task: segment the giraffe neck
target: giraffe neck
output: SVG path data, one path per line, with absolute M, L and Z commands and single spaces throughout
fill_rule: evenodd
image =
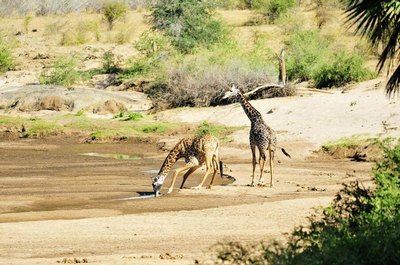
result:
M 177 147 L 179 146 L 175 146 L 169 153 L 165 159 L 162 165 L 158 174 L 166 177 L 170 171 L 173 166 L 180 157 L 180 151 Z
M 256 110 L 247 100 L 241 92 L 240 91 L 237 95 L 237 97 L 244 111 L 252 123 L 253 122 L 257 120 L 262 119 L 262 117 L 259 111 Z

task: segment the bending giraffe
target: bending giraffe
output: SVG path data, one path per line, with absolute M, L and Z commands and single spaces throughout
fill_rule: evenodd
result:
M 266 157 L 266 152 L 267 150 L 269 155 L 270 177 L 270 186 L 273 186 L 273 168 L 275 149 L 277 148 L 277 141 L 275 133 L 264 121 L 260 112 L 255 109 L 247 100 L 244 96 L 241 91 L 234 86 L 225 94 L 224 98 L 228 98 L 233 97 L 235 101 L 239 101 L 244 111 L 251 122 L 250 137 L 250 145 L 252 153 L 252 162 L 253 168 L 252 175 L 251 186 L 254 186 L 255 171 L 256 163 L 256 146 L 259 151 L 259 158 L 260 172 L 259 185 L 263 185 L 263 173 Z M 290 155 L 283 148 L 279 147 L 284 154 L 290 158 Z
M 217 171 L 220 170 L 221 176 L 222 178 L 222 173 L 219 167 L 220 162 L 218 152 L 219 144 L 217 139 L 209 134 L 193 137 L 189 137 L 181 139 L 168 154 L 163 163 L 157 176 L 153 180 L 152 186 L 156 196 L 158 196 L 161 188 L 169 172 L 175 163 L 181 158 L 185 158 L 186 165 L 180 168 L 176 169 L 170 186 L 168 192 L 168 193 L 172 193 L 177 176 L 183 171 L 188 170 L 184 175 L 180 189 L 182 189 L 187 178 L 205 163 L 207 170 L 201 182 L 196 188 L 201 188 L 209 174 L 214 170 L 212 179 L 209 187 L 211 188 Z

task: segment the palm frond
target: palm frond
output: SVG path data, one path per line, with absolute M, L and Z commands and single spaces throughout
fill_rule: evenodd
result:
M 400 66 L 399 64 L 397 68 L 391 76 L 386 85 L 385 89 L 388 96 L 389 96 L 400 93 Z

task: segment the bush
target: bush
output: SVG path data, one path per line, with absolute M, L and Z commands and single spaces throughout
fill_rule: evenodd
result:
M 375 186 L 375 190 L 367 189 L 357 181 L 345 184 L 343 188 L 336 196 L 332 204 L 320 213 L 310 217 L 310 225 L 297 227 L 291 234 L 286 244 L 282 245 L 276 242 L 268 246 L 257 246 L 263 250 L 256 253 L 250 247 L 235 243 L 231 243 L 219 250 L 216 264 L 222 264 L 221 257 L 229 261 L 229 264 L 343 264 L 397 264 L 400 257 L 400 140 L 394 146 L 391 141 L 381 144 L 384 155 L 382 161 L 378 163 L 373 171 Z
M 339 87 L 351 82 L 356 82 L 364 80 L 372 77 L 374 74 L 364 67 L 364 62 L 363 58 L 359 55 L 347 55 L 342 52 L 335 54 L 332 62 L 328 64 L 324 64 L 321 68 L 317 69 L 313 76 L 316 88 L 327 87 Z
M 107 51 L 103 54 L 102 59 L 102 71 L 100 72 L 107 74 L 111 74 L 119 72 L 120 70 L 117 64 L 115 58 L 115 56 L 111 51 Z
M 283 14 L 287 12 L 289 8 L 294 6 L 295 4 L 295 0 L 270 0 L 270 1 L 267 8 L 267 14 L 269 18 L 270 22 L 274 22 L 277 19 Z
M 313 77 L 313 73 L 326 61 L 329 61 L 330 54 L 329 53 L 330 42 L 321 36 L 318 31 L 310 30 L 296 32 L 289 37 L 285 44 L 287 45 L 287 60 L 286 58 L 287 75 L 290 80 L 299 79 L 299 81 L 305 81 L 309 80 Z
M 45 84 L 50 84 L 68 86 L 74 84 L 82 79 L 80 72 L 76 70 L 76 61 L 71 57 L 62 57 L 57 59 L 52 66 L 53 70 L 48 74 L 42 74 L 39 79 L 40 83 Z
M 0 73 L 8 71 L 8 70 L 12 69 L 13 65 L 14 65 L 12 55 L 10 49 L 4 45 L 0 42 Z
M 11 50 L 11 48 L 17 45 L 15 44 L 13 39 L 5 39 L 8 37 L 3 37 L 0 32 L 0 73 L 5 72 L 12 69 L 14 66 L 13 58 Z
M 115 22 L 125 17 L 128 12 L 128 6 L 125 4 L 121 2 L 112 2 L 105 4 L 102 11 L 104 18 L 106 21 L 108 25 L 108 29 L 112 31 L 113 25 L 114 27 Z
M 191 53 L 195 48 L 203 46 L 209 46 L 219 41 L 224 35 L 224 30 L 221 23 L 213 18 L 214 6 L 211 1 L 185 0 L 159 0 L 151 7 L 150 20 L 154 30 L 159 30 L 169 37 L 173 46 L 183 53 Z

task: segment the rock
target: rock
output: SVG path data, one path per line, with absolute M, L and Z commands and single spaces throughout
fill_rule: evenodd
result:
M 37 110 L 51 110 L 58 111 L 65 110 L 69 110 L 73 108 L 73 103 L 69 102 L 68 102 L 60 97 L 60 96 L 49 95 L 44 97 L 39 101 Z
M 126 111 L 127 109 L 124 103 L 112 99 L 105 101 L 103 105 L 99 107 L 94 109 L 93 112 L 96 113 L 100 114 L 105 113 L 110 113 L 114 114 L 118 113 L 122 111 Z
M 104 89 L 110 86 L 119 86 L 121 83 L 120 79 L 119 81 L 116 74 L 99 74 L 101 75 L 97 75 L 93 76 L 91 81 L 94 87 L 101 89 Z

